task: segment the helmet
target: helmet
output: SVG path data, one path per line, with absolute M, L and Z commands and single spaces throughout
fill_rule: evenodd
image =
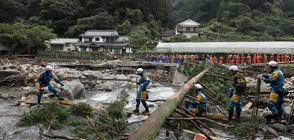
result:
M 138 73 L 142 73 L 143 71 L 143 69 L 141 68 L 139 68 L 135 71 Z
M 53 69 L 53 67 L 49 65 L 47 66 L 46 66 L 45 70 L 48 71 L 50 70 L 51 72 Z
M 196 89 L 202 89 L 203 87 L 199 84 L 195 84 Z
M 235 65 L 233 65 L 229 67 L 229 70 L 232 71 L 236 72 L 239 71 L 237 66 Z
M 279 64 L 275 61 L 271 61 L 267 64 L 271 67 L 277 67 L 278 65 Z

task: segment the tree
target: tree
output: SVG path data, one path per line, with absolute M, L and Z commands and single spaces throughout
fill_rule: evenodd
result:
M 65 34 L 69 36 L 77 36 L 77 35 L 82 33 L 86 31 L 86 30 L 93 29 L 102 30 L 113 29 L 114 27 L 114 20 L 113 16 L 109 14 L 106 12 L 98 12 L 96 15 L 79 19 L 78 20 L 77 25 L 71 26 L 67 32 Z
M 129 36 L 130 40 L 131 43 L 137 45 L 142 45 L 146 44 L 150 39 L 151 41 L 151 32 L 147 27 L 146 25 L 142 24 L 140 25 L 139 25 L 133 28 Z
M 13 36 L 15 41 L 17 45 L 15 46 L 17 51 L 20 53 L 36 54 L 39 51 L 44 51 L 46 48 L 45 41 L 56 37 L 56 35 L 52 33 L 52 30 L 47 28 L 46 26 L 33 26 L 21 23 L 16 23 L 12 25 L 13 30 L 14 28 Z
M 3 22 L 7 22 L 5 23 L 11 22 L 18 16 L 20 11 L 19 10 L 18 4 L 20 4 L 15 0 L 1 0 L 0 3 L 0 23 Z

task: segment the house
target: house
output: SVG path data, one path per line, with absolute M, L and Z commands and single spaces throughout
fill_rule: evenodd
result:
M 186 35 L 188 37 L 200 36 L 199 35 L 200 24 L 190 19 L 188 19 L 176 25 L 175 32 L 176 35 L 183 34 L 181 35 Z
M 127 36 L 119 36 L 118 32 L 115 30 L 89 30 L 82 34 L 80 36 L 80 42 L 74 44 L 78 50 L 79 51 L 87 51 L 103 53 L 121 54 L 124 53 L 133 53 L 132 47 L 130 47 L 130 45 L 129 40 Z
M 12 55 L 14 51 L 15 50 L 11 47 L 5 46 L 0 46 L 0 55 Z
M 52 51 L 77 51 L 77 48 L 73 45 L 79 41 L 79 39 L 75 38 L 55 38 L 57 39 L 52 39 L 47 42 L 46 43 L 48 47 L 49 50 Z
M 199 28 L 200 30 L 200 23 L 198 23 L 190 19 L 188 19 L 184 21 L 177 24 L 175 28 L 175 30 L 167 30 L 163 33 L 161 37 L 162 37 L 162 42 L 170 42 L 171 38 L 175 36 L 176 35 L 184 35 L 188 37 L 188 38 L 195 37 L 205 36 L 205 34 L 201 34 Z

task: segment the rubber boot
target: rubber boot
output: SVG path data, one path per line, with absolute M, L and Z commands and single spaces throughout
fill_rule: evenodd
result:
M 271 120 L 273 117 L 273 115 L 267 115 L 265 116 L 266 120 L 266 124 L 270 124 Z
M 144 109 L 146 110 L 141 113 L 149 113 L 149 111 L 148 107 Z
M 227 121 L 231 121 L 233 118 L 234 110 L 230 109 L 228 112 L 228 117 Z
M 38 99 L 37 104 L 38 108 L 39 107 L 41 103 L 41 99 Z
M 235 120 L 238 121 L 240 121 L 240 118 L 241 112 L 236 112 L 236 116 Z
M 139 113 L 140 112 L 138 108 L 137 108 L 131 112 L 135 113 Z

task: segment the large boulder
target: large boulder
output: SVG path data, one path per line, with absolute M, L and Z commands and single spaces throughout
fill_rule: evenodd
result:
M 63 90 L 60 91 L 60 96 L 63 97 L 70 99 L 68 100 L 78 99 L 82 97 L 85 97 L 84 90 L 85 92 L 85 88 L 84 85 L 80 82 L 74 81 L 70 81 L 72 82 L 68 82 L 64 83 L 64 84 Z
M 113 82 L 107 81 L 99 85 L 98 89 L 100 90 L 111 91 L 115 88 L 115 84 Z
M 271 127 L 277 131 L 280 132 L 287 132 L 288 130 L 287 126 L 283 124 L 279 123 L 274 123 Z

